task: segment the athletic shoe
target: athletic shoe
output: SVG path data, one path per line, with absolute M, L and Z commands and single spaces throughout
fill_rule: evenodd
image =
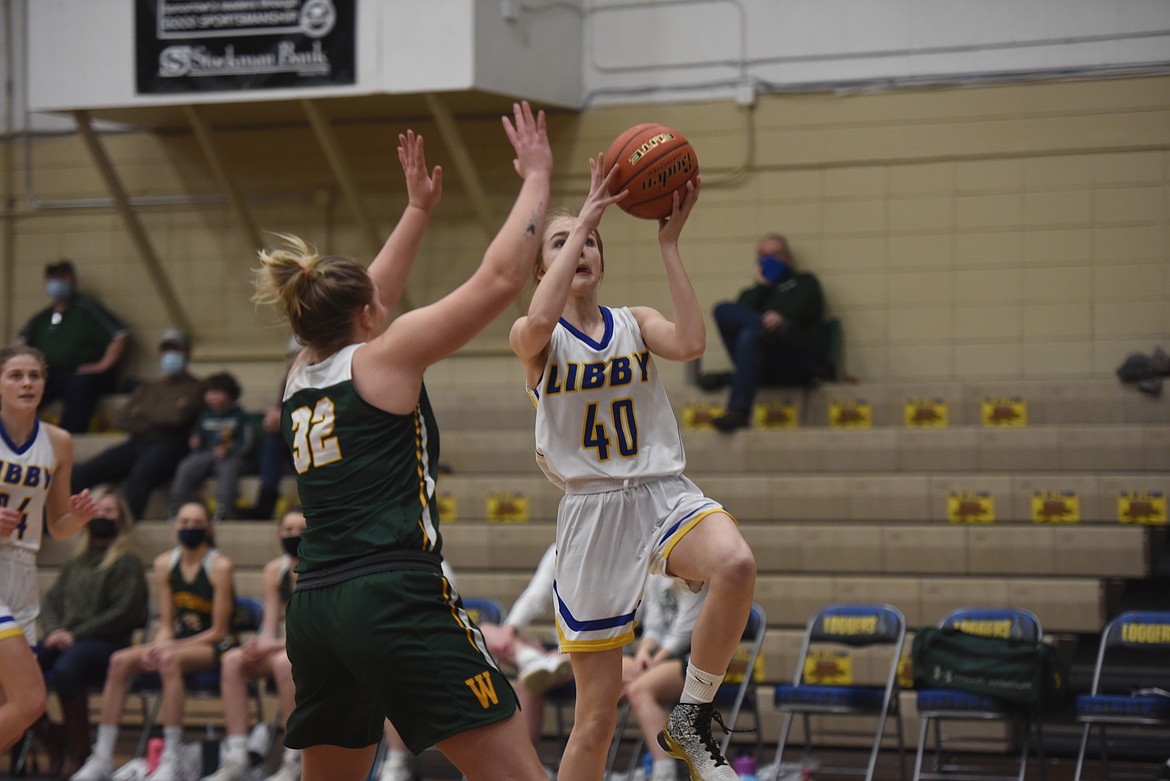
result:
M 112 763 L 108 760 L 100 758 L 97 754 L 91 754 L 80 769 L 70 777 L 70 781 L 110 781 L 113 771 Z
M 572 670 L 570 658 L 566 654 L 552 653 L 535 658 L 525 665 L 518 671 L 520 683 L 535 694 L 542 694 L 555 686 L 564 683 L 572 677 Z
M 214 773 L 206 777 L 201 781 L 243 781 L 250 770 L 250 765 L 246 751 L 238 754 L 230 753 L 226 755 L 220 768 Z
M 656 737 L 660 747 L 673 757 L 687 763 L 692 781 L 737 781 L 737 775 L 721 752 L 718 744 L 712 735 L 711 724 L 714 719 L 726 730 L 721 717 L 711 703 L 698 704 L 679 703 L 671 712 L 664 730 Z
M 147 781 L 183 781 L 183 774 L 180 765 L 180 757 L 177 751 L 167 752 L 165 749 L 154 772 L 147 776 Z
M 281 765 L 277 772 L 267 777 L 266 781 L 300 781 L 301 775 L 301 751 L 287 748 L 284 751 Z

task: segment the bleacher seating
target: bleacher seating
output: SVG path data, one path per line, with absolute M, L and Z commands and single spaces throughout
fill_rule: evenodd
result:
M 684 426 L 688 404 L 720 405 L 723 396 L 680 385 L 669 387 L 688 453 L 688 476 L 735 515 L 758 558 L 757 600 L 770 621 L 763 651 L 766 680 L 773 684 L 790 676 L 807 618 L 830 602 L 885 602 L 900 608 L 910 629 L 935 625 L 950 611 L 973 604 L 1003 604 L 1033 611 L 1058 643 L 1095 645 L 1101 630 L 1118 610 L 1127 585 L 1151 577 L 1166 544 L 1166 527 L 1141 514 L 1121 521 L 1118 498 L 1126 491 L 1165 499 L 1170 493 L 1170 398 L 1154 399 L 1106 380 L 1020 381 L 823 386 L 811 393 L 766 388 L 760 402 L 796 404 L 800 425 L 790 429 L 749 429 L 729 435 Z M 429 389 L 442 432 L 442 461 L 453 470 L 439 480 L 446 554 L 456 570 L 461 592 L 512 604 L 553 536 L 559 491 L 539 474 L 532 455 L 532 407 L 518 383 L 477 387 L 432 385 Z M 236 564 L 238 592 L 258 596 L 262 564 L 279 553 L 272 522 L 227 521 L 217 530 L 218 542 Z M 162 521 L 163 491 L 151 503 L 151 515 L 136 531 L 138 549 L 148 557 L 175 543 L 169 525 Z M 903 404 L 914 398 L 940 399 L 948 404 L 949 427 L 941 429 L 907 428 Z M 1027 424 L 1021 427 L 985 426 L 982 405 L 989 397 L 1026 400 Z M 872 428 L 830 427 L 830 405 L 844 399 L 871 404 Z M 47 543 L 41 557 L 41 580 L 45 589 L 67 554 L 67 545 Z M 1077 523 L 1058 501 L 1041 523 L 1033 520 L 1036 498 L 1075 494 Z M 974 512 L 955 514 L 955 497 L 968 494 L 992 498 L 994 520 Z M 528 517 L 528 522 L 490 522 L 488 505 L 502 501 Z M 77 437 L 79 460 L 109 445 L 117 433 Z M 762 738 L 775 742 L 780 717 L 765 707 Z M 901 694 L 908 730 L 917 730 L 913 692 Z M 554 638 L 550 623 L 535 628 L 547 642 Z M 255 492 L 254 478 L 245 481 L 243 493 Z M 283 489 L 291 494 L 296 484 L 288 477 Z M 864 653 L 852 662 L 864 668 Z

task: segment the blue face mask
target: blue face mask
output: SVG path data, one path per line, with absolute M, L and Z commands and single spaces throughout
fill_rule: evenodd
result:
M 186 365 L 186 357 L 184 353 L 177 351 L 169 350 L 163 352 L 160 357 L 160 367 L 163 373 L 168 376 L 172 376 L 182 371 Z
M 772 255 L 764 255 L 760 257 L 760 263 L 761 273 L 771 284 L 775 284 L 788 274 L 790 268 L 787 262 Z
M 69 280 L 60 278 L 48 278 L 45 283 L 45 294 L 55 301 L 63 300 L 69 297 L 72 292 L 72 286 Z

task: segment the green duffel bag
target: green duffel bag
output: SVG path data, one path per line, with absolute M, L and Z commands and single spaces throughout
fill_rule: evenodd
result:
M 912 645 L 911 660 L 916 688 L 953 689 L 990 697 L 1031 709 L 1048 710 L 1059 708 L 1066 702 L 1068 695 L 1067 665 L 1055 649 L 1044 643 L 975 635 L 952 629 L 927 628 L 918 632 Z

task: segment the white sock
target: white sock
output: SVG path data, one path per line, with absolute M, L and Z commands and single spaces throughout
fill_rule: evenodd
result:
M 518 644 L 514 655 L 517 668 L 522 668 L 531 663 L 540 661 L 545 655 L 531 646 Z
M 183 728 L 180 726 L 164 726 L 163 730 L 164 738 L 164 754 L 168 754 L 177 757 L 181 748 L 183 733 Z
M 247 753 L 247 735 L 228 735 L 224 741 L 224 755 L 225 760 L 230 757 L 241 759 L 246 759 Z
M 683 692 L 679 702 L 684 703 L 700 704 L 712 702 L 716 692 L 722 682 L 724 674 L 715 674 L 704 671 L 696 667 L 693 662 L 688 662 Z
M 387 765 L 397 767 L 404 766 L 408 758 L 408 752 L 401 749 L 390 748 L 387 752 L 386 760 L 385 761 Z
M 94 755 L 102 759 L 108 764 L 112 764 L 114 750 L 119 730 L 119 726 L 102 724 L 98 726 L 96 740 L 93 751 Z

